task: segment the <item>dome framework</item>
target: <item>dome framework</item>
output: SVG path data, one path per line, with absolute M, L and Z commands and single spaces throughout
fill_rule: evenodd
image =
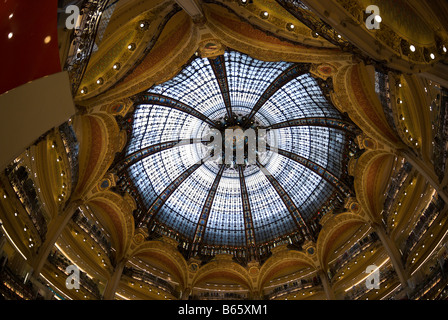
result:
M 135 98 L 135 110 L 132 116 L 132 130 L 125 152 L 118 165 L 123 187 L 134 190 L 140 205 L 135 217 L 137 226 L 146 225 L 151 233 L 169 235 L 180 242 L 180 247 L 188 256 L 195 255 L 212 256 L 218 253 L 230 253 L 237 257 L 249 259 L 268 254 L 274 243 L 287 243 L 299 246 L 306 240 L 316 240 L 320 227 L 318 222 L 326 213 L 341 206 L 346 198 L 353 194 L 347 169 L 348 161 L 357 151 L 353 138 L 357 131 L 356 126 L 336 109 L 325 96 L 329 82 L 310 75 L 310 64 L 260 61 L 237 51 L 230 50 L 215 58 L 193 57 L 180 73 L 170 80 L 152 87 Z M 245 150 L 242 164 L 235 161 L 238 132 L 243 142 L 239 147 Z M 223 139 L 217 155 L 216 137 L 211 138 L 210 132 L 217 132 Z M 253 130 L 254 149 L 250 151 L 252 136 L 247 133 Z M 253 151 L 255 161 L 249 162 L 248 155 Z M 264 142 L 264 148 L 260 148 L 260 142 Z

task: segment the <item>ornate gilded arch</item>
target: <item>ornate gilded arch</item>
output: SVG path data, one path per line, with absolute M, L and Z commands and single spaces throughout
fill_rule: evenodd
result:
M 152 259 L 158 259 L 163 262 L 164 266 L 176 277 L 182 287 L 185 287 L 188 280 L 188 265 L 184 258 L 174 245 L 171 239 L 167 239 L 147 241 L 145 239 L 145 234 L 138 231 L 132 239 L 132 243 L 126 255 L 130 259 L 133 257 L 148 257 Z
M 96 216 L 100 221 L 104 222 L 105 226 L 114 231 L 110 233 L 114 243 L 114 246 L 117 250 L 117 256 L 118 260 L 127 252 L 134 233 L 134 221 L 132 213 L 135 208 L 135 204 L 129 199 L 111 191 L 102 191 L 94 194 L 85 202 L 94 212 Z
M 190 282 L 192 287 L 193 287 L 202 281 L 206 281 L 208 279 L 212 279 L 215 277 L 225 277 L 238 283 L 246 287 L 251 291 L 253 291 L 253 284 L 250 276 L 248 271 L 244 267 L 232 260 L 232 255 L 217 255 L 213 260 L 201 267 L 199 269 L 194 275 Z
M 106 113 L 103 112 L 76 116 L 74 119 L 74 128 L 80 143 L 79 150 L 79 175 L 78 182 L 75 188 L 74 197 L 82 197 L 86 195 L 104 175 L 114 160 L 115 154 L 123 148 L 126 138 L 125 134 L 121 134 L 117 123 L 114 117 Z
M 297 270 L 309 267 L 313 269 L 318 269 L 318 265 L 316 264 L 316 260 L 311 257 L 318 253 L 315 253 L 311 255 L 305 252 L 294 250 L 289 250 L 284 247 L 282 251 L 281 247 L 278 252 L 273 254 L 261 267 L 259 272 L 258 281 L 258 289 L 261 293 L 267 282 L 273 278 L 278 271 L 286 267 L 291 268 L 297 268 Z
M 336 248 L 335 240 L 345 233 L 350 232 L 364 224 L 370 223 L 365 217 L 360 214 L 356 214 L 352 212 L 345 212 L 333 216 L 325 221 L 316 244 L 319 264 L 323 270 L 327 270 L 329 259 L 332 253 Z
M 355 177 L 354 184 L 355 191 L 360 205 L 371 221 L 377 222 L 381 220 L 382 201 L 384 197 L 384 191 L 388 180 L 385 178 L 390 176 L 393 160 L 395 156 L 391 153 L 384 150 L 367 150 L 357 161 L 354 176 Z
M 355 124 L 367 135 L 381 143 L 393 148 L 398 148 L 403 145 L 400 139 L 390 127 L 389 127 L 380 102 L 374 90 L 374 75 L 368 73 L 366 66 L 362 62 L 355 65 L 350 65 L 342 67 L 333 79 L 334 90 L 331 94 L 332 100 L 336 107 L 342 112 L 347 112 Z

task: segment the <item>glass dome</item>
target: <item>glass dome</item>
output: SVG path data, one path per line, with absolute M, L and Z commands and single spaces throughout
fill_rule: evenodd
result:
M 354 125 L 348 120 L 327 100 L 321 85 L 327 83 L 315 78 L 309 73 L 310 65 L 285 62 L 272 62 L 260 61 L 237 51 L 229 51 L 215 59 L 195 57 L 171 80 L 154 86 L 136 97 L 131 135 L 119 170 L 136 192 L 140 208 L 136 216 L 136 224 L 174 237 L 182 242 L 184 247 L 209 253 L 219 250 L 246 248 L 259 248 L 281 241 L 300 243 L 306 239 L 315 240 L 319 229 L 318 221 L 328 211 L 352 193 L 347 172 L 350 149 L 354 147 L 353 139 Z M 238 146 L 242 151 L 242 158 L 236 158 Z

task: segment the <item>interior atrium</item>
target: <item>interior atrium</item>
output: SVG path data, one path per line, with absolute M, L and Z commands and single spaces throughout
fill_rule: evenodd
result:
M 5 0 L 0 15 L 2 76 L 0 80 L 0 300 L 444 300 L 448 298 L 448 113 L 448 3 L 443 0 L 65 0 L 32 1 Z

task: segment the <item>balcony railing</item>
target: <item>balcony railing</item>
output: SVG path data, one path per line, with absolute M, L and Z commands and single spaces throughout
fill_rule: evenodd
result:
M 386 193 L 386 197 L 384 201 L 383 208 L 383 217 L 384 221 L 387 221 L 391 211 L 393 205 L 399 192 L 402 188 L 412 169 L 412 165 L 408 162 L 405 162 L 394 177 L 392 177 Z
M 433 198 L 433 199 L 423 211 L 420 217 L 413 230 L 408 237 L 402 246 L 401 250 L 403 263 L 405 264 L 410 254 L 415 247 L 417 243 L 421 240 L 426 232 L 431 226 L 445 205 L 444 201 L 440 197 Z
M 355 54 L 360 54 L 360 52 L 357 48 L 352 45 L 333 29 L 330 25 L 321 19 L 311 11 L 309 9 L 302 1 L 296 0 L 276 0 L 280 5 L 292 15 L 309 28 L 313 31 L 312 35 L 316 37 L 321 37 L 345 51 L 349 51 Z
M 0 293 L 5 299 L 10 300 L 32 300 L 39 299 L 38 290 L 29 282 L 25 284 L 23 280 L 12 272 L 13 271 L 6 266 L 2 267 L 4 268 L 0 268 Z
M 357 242 L 346 251 L 331 265 L 330 264 L 329 272 L 332 276 L 330 277 L 333 278 L 337 273 L 340 270 L 352 260 L 363 252 L 370 248 L 371 249 L 381 246 L 378 241 L 379 239 L 376 233 L 373 232 L 368 235 L 359 241 Z M 379 244 L 376 247 L 375 244 Z
M 365 282 L 362 282 L 357 285 L 347 292 L 344 298 L 346 300 L 355 300 L 359 299 L 373 290 L 377 290 L 368 287 Z M 380 281 L 379 286 L 380 288 L 387 282 L 396 277 L 396 273 L 392 266 L 390 266 L 382 270 L 380 268 L 380 274 L 379 279 Z
M 150 273 L 143 270 L 131 267 L 124 267 L 123 274 L 133 279 L 144 282 L 148 284 L 163 290 L 167 292 L 176 297 L 179 295 L 174 286 L 167 281 L 156 276 Z
M 59 270 L 67 275 L 67 278 L 70 274 L 66 274 L 66 268 L 74 264 L 70 260 L 63 255 L 57 252 L 58 251 L 53 251 L 48 257 L 48 261 Z M 83 272 L 81 270 L 79 273 L 80 286 L 81 286 L 96 298 L 99 299 L 100 297 L 100 292 L 97 284 Z
M 78 210 L 73 214 L 72 219 L 78 226 L 80 228 L 94 240 L 96 244 L 98 244 L 103 251 L 107 256 L 112 263 L 114 263 L 114 251 L 112 250 L 112 246 L 111 242 L 107 238 L 107 237 L 97 225 L 89 220 L 83 215 Z
M 265 299 L 274 299 L 286 295 L 304 290 L 312 290 L 313 288 L 317 288 L 321 289 L 322 285 L 321 280 L 319 276 L 315 275 L 315 276 L 308 278 L 298 279 L 278 286 L 264 296 Z
M 193 300 L 246 300 L 249 298 L 248 297 L 247 293 L 226 292 L 214 291 L 205 291 L 207 292 L 202 292 L 195 294 L 190 298 Z
M 13 189 L 28 215 L 32 223 L 40 237 L 42 242 L 45 241 L 47 230 L 47 223 L 41 202 L 39 198 L 33 181 L 30 177 L 25 167 L 18 164 L 17 162 L 12 165 L 8 166 L 5 172 Z
M 81 23 L 79 28 L 74 30 L 71 50 L 72 54 L 68 58 L 63 69 L 68 71 L 72 86 L 72 94 L 75 95 L 80 85 L 88 64 L 95 42 L 102 14 L 110 0 L 88 0 L 84 1 L 80 10 L 82 17 Z
M 439 113 L 436 127 L 436 131 L 434 139 L 434 146 L 433 150 L 434 158 L 434 165 L 435 171 L 440 181 L 442 181 L 445 175 L 446 163 L 448 159 L 448 106 L 448 89 L 442 88 L 441 92 Z
M 76 185 L 78 180 L 79 168 L 78 155 L 79 157 L 79 143 L 77 139 L 76 135 L 71 125 L 67 122 L 59 126 L 58 130 L 60 134 L 64 147 L 65 151 L 67 155 L 71 171 L 71 177 L 72 191 Z
M 447 285 L 448 281 L 448 261 L 446 257 L 441 265 L 438 261 L 432 268 L 432 272 L 428 275 L 415 287 L 413 291 L 409 296 L 411 299 L 416 300 L 432 299 L 438 294 L 439 290 L 443 289 Z
M 398 135 L 398 130 L 394 118 L 394 112 L 391 101 L 391 91 L 389 77 L 388 72 L 377 69 L 375 71 L 375 90 L 383 108 L 383 112 L 386 118 L 386 120 L 391 129 Z

